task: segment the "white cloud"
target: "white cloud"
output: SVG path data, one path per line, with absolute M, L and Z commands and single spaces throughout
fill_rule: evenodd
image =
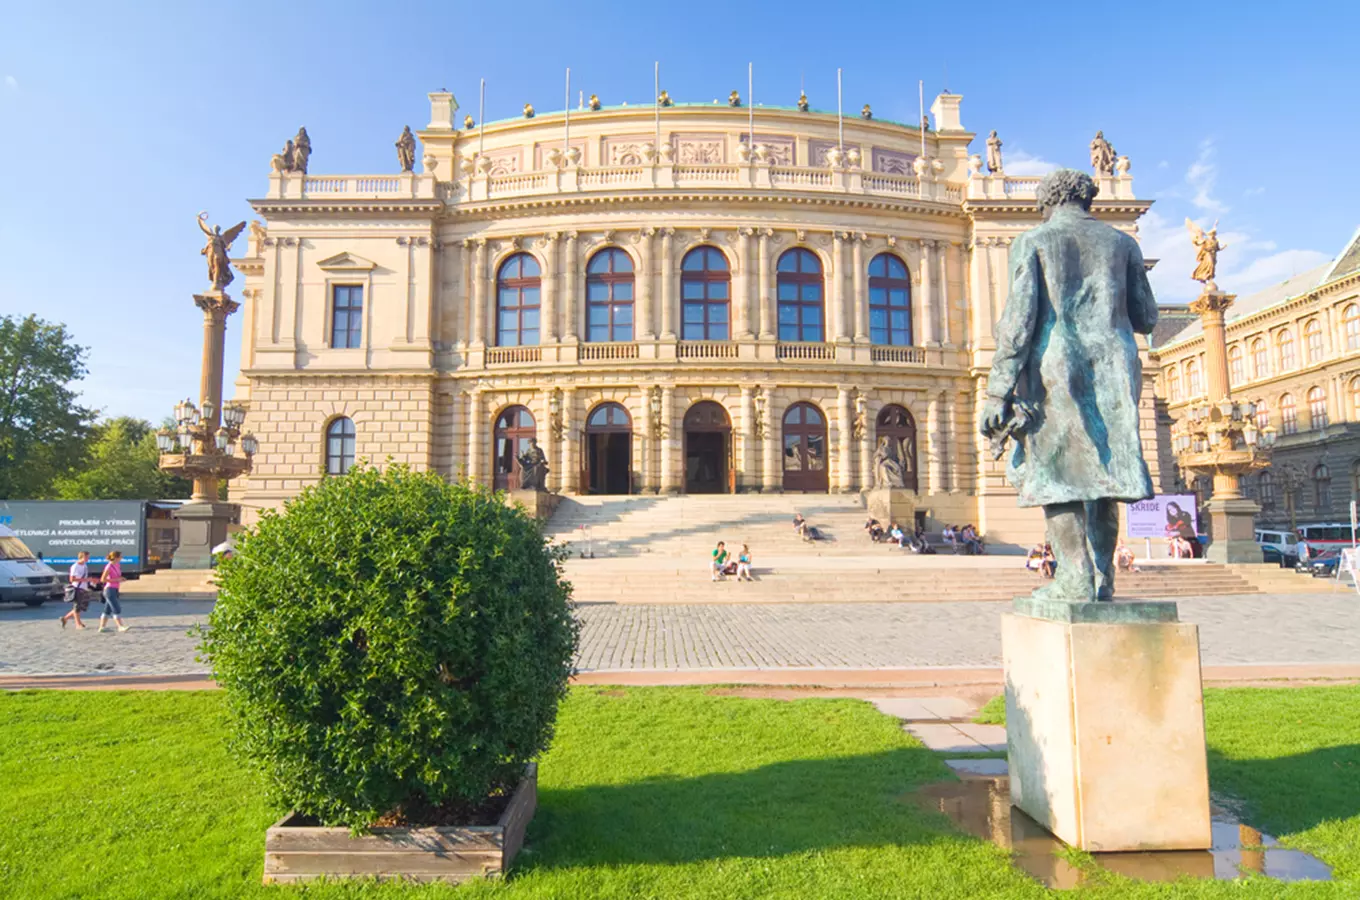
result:
M 19 89 L 18 81 L 16 77 L 11 74 L 4 75 L 4 84 L 6 89 L 13 92 L 17 92 Z
M 1200 142 L 1199 154 L 1186 172 L 1185 181 L 1193 192 L 1191 201 L 1194 206 L 1207 212 L 1222 213 L 1229 208 L 1211 195 L 1217 180 L 1216 150 L 1212 139 L 1207 138 Z
M 1260 195 L 1266 193 L 1266 188 L 1263 186 L 1258 186 L 1246 190 L 1243 194 L 1244 197 L 1250 197 Z
M 1028 176 L 1043 175 L 1053 171 L 1060 167 L 1059 165 L 1032 155 L 1019 148 L 1005 154 L 1003 160 L 1006 174 L 1016 176 Z

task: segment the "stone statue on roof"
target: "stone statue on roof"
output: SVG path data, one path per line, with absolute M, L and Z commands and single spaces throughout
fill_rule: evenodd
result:
M 402 173 L 413 171 L 415 147 L 415 139 L 408 125 L 406 125 L 395 145 Z
M 1002 173 L 1003 168 L 1001 148 L 1003 143 L 999 138 L 996 130 L 992 130 L 987 139 L 987 164 L 989 173 L 994 175 Z
M 1103 135 L 1103 131 L 1098 130 L 1095 137 L 1090 145 L 1091 163 L 1094 170 L 1098 176 L 1113 177 L 1116 159 L 1116 153 L 1113 147 Z
M 305 127 L 301 127 L 293 140 L 294 151 L 290 171 L 306 174 L 308 170 L 308 163 L 311 152 L 311 143 Z
M 1203 283 L 1207 289 L 1215 289 L 1216 262 L 1218 253 L 1227 247 L 1218 241 L 1216 229 L 1217 221 L 1207 233 L 1187 217 L 1185 222 L 1196 250 L 1196 266 L 1192 274 L 1192 279 Z

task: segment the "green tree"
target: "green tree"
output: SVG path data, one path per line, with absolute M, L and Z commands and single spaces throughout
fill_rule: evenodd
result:
M 85 458 L 67 474 L 57 478 L 54 484 L 54 492 L 58 499 L 73 500 L 96 499 L 154 499 L 172 496 L 188 496 L 189 488 L 182 479 L 173 478 L 158 468 L 159 453 L 151 424 L 141 419 L 122 417 L 104 421 L 98 427 Z
M 53 479 L 84 456 L 86 441 L 83 429 L 95 413 L 78 405 L 71 384 L 86 375 L 85 358 L 88 349 L 74 344 L 64 325 L 48 323 L 31 314 L 25 318 L 0 315 L 0 500 L 48 496 Z

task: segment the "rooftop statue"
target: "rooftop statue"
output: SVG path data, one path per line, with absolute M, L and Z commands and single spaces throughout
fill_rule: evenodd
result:
M 197 218 L 200 229 L 207 238 L 207 242 L 200 252 L 207 258 L 208 274 L 214 290 L 221 291 L 234 279 L 228 254 L 230 246 L 246 226 L 246 222 L 242 221 L 224 233 L 218 225 L 210 229 L 207 225 L 208 213 L 200 212 Z
M 602 105 L 600 100 L 596 94 L 591 94 L 588 103 L 589 109 L 593 111 L 600 110 Z
M 415 147 L 415 138 L 407 124 L 395 144 L 401 171 L 408 172 L 413 171 Z
M 739 92 L 735 90 L 730 92 L 728 99 L 728 105 L 731 107 L 739 107 L 741 104 Z
M 867 120 L 873 118 L 873 114 L 870 105 L 866 103 L 861 110 L 861 117 Z
M 271 168 L 277 172 L 292 172 L 294 152 L 294 145 L 291 139 L 286 142 L 282 152 L 273 156 L 271 162 Z
M 800 92 L 800 96 L 796 107 L 801 111 L 805 112 L 809 111 L 810 105 L 807 96 L 805 92 Z
M 1114 176 L 1116 157 L 1116 153 L 1113 147 L 1103 136 L 1103 131 L 1098 130 L 1095 137 L 1090 145 L 1091 157 L 1091 164 L 1097 175 L 1110 177 Z
M 1008 437 L 1017 441 L 1006 471 L 1022 507 L 1042 506 L 1057 563 L 1056 579 L 1034 593 L 1035 599 L 1071 602 L 1114 599 L 1114 552 L 1118 531 L 1118 502 L 1136 502 L 1154 495 L 1140 440 L 1138 403 L 1144 386 L 1135 333 L 1150 334 L 1159 316 L 1137 241 L 1094 217 L 1088 211 L 1098 190 L 1090 175 L 1064 168 L 1043 178 L 1036 197 L 1045 222 L 1015 239 L 1010 252 L 1010 293 L 995 330 L 997 346 L 989 378 L 981 431 L 1003 452 Z
M 987 164 L 989 173 L 994 175 L 1002 173 L 1003 169 L 1001 148 L 1003 143 L 999 138 L 996 130 L 992 130 L 986 142 L 987 146 Z
M 301 127 L 293 140 L 294 150 L 290 171 L 306 174 L 308 170 L 308 163 L 311 152 L 311 143 L 305 127 Z
M 1203 283 L 1207 289 L 1215 289 L 1216 264 L 1218 253 L 1227 247 L 1217 240 L 1217 222 L 1207 233 L 1188 218 L 1185 223 L 1191 237 L 1192 242 L 1196 248 L 1196 266 L 1192 274 L 1192 279 Z

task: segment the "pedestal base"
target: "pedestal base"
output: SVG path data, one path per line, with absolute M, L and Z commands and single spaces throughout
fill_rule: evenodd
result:
M 193 501 L 172 512 L 173 517 L 179 521 L 179 542 L 172 558 L 172 569 L 209 569 L 212 564 L 212 548 L 225 541 L 228 535 L 228 526 L 239 517 L 239 507 L 233 504 L 204 501 Z
M 546 491 L 528 490 L 514 490 L 507 493 L 507 499 L 513 504 L 523 505 L 528 512 L 540 522 L 545 522 L 550 518 L 560 502 L 560 495 Z
M 1212 541 L 1206 550 L 1206 558 L 1211 562 L 1223 564 L 1236 563 L 1263 563 L 1263 555 L 1260 545 L 1256 543 L 1254 524 L 1260 508 L 1256 502 L 1246 499 L 1210 499 L 1206 505 L 1211 524 Z
M 1005 613 L 1002 622 L 1011 802 L 1068 844 L 1086 852 L 1209 849 L 1211 836 L 1202 693 L 1197 626 L 1174 622 L 1147 624 L 1070 623 Z
M 895 520 L 908 534 L 915 529 L 915 512 L 917 508 L 917 495 L 914 491 L 903 488 L 875 488 L 866 492 L 866 504 L 869 514 L 885 527 Z

